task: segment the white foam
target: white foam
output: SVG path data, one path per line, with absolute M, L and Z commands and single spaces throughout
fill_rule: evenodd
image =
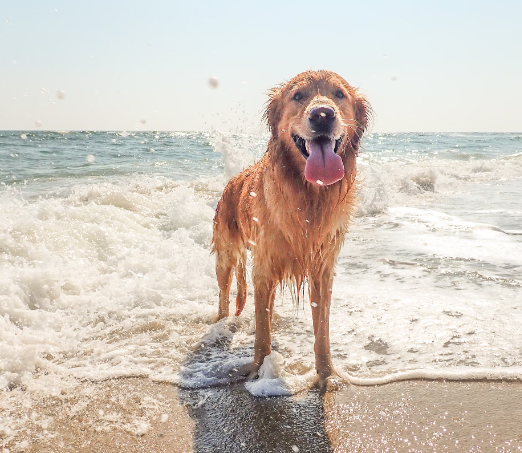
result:
M 292 392 L 281 375 L 282 369 L 284 362 L 282 355 L 275 351 L 272 351 L 271 354 L 265 357 L 264 361 L 259 370 L 259 377 L 255 380 L 246 382 L 245 386 L 248 391 L 255 396 L 262 397 L 291 395 Z
M 140 376 L 193 388 L 224 384 L 242 379 L 235 371 L 252 361 L 254 337 L 253 292 L 250 283 L 245 311 L 238 320 L 228 319 L 212 325 L 217 313 L 218 290 L 210 247 L 214 209 L 225 180 L 220 174 L 212 179 L 199 179 L 184 183 L 153 177 L 134 177 L 111 183 L 80 184 L 30 201 L 11 188 L 0 194 L 0 269 L 0 386 L 22 385 L 30 391 L 57 394 L 78 379 L 100 380 L 124 376 Z M 522 336 L 522 283 L 520 277 L 522 246 L 516 227 L 505 228 L 472 217 L 489 214 L 517 217 L 519 209 L 502 198 L 493 206 L 476 205 L 468 218 L 445 210 L 444 197 L 461 190 L 466 202 L 476 191 L 498 179 L 520 178 L 520 156 L 485 162 L 417 162 L 405 163 L 365 161 L 364 154 L 360 167 L 360 214 L 352 223 L 338 263 L 333 292 L 331 315 L 331 342 L 334 367 L 355 383 L 383 383 L 391 380 L 417 378 L 436 379 L 520 379 Z M 288 294 L 276 296 L 272 353 L 260 369 L 260 379 L 244 384 L 254 396 L 293 394 L 310 385 L 315 376 L 311 312 L 307 303 L 297 308 Z M 266 137 L 222 136 L 216 134 L 211 140 L 224 157 L 227 177 L 243 168 L 264 150 Z
M 281 354 L 273 350 L 264 360 L 259 370 L 259 375 L 257 379 L 245 382 L 245 388 L 255 397 L 288 396 L 297 393 L 305 389 L 310 387 L 314 379 L 314 373 L 310 372 L 304 375 L 293 375 L 284 371 L 285 360 Z
M 213 210 L 188 187 L 164 187 L 164 181 L 140 180 L 139 184 L 79 186 L 66 199 L 52 198 L 29 204 L 7 193 L 0 198 L 6 213 L 0 221 L 0 245 L 4 253 L 0 287 L 1 339 L 0 358 L 2 386 L 30 381 L 35 368 L 45 370 L 59 368 L 78 377 L 96 379 L 127 375 L 175 374 L 186 348 L 198 340 L 197 333 L 179 329 L 187 321 L 196 326 L 209 322 L 215 312 L 210 305 L 216 290 L 213 259 L 209 254 Z M 154 343 L 151 339 L 165 337 L 165 341 Z
M 493 225 L 467 221 L 445 213 L 423 209 L 398 207 L 389 209 L 383 221 L 392 221 L 401 225 L 400 235 L 408 237 L 401 246 L 416 252 L 421 251 L 426 254 L 436 254 L 453 257 L 486 261 L 490 263 L 501 264 L 520 264 L 520 258 L 522 254 L 522 243 L 513 239 L 503 230 Z M 428 230 L 431 234 L 426 234 Z

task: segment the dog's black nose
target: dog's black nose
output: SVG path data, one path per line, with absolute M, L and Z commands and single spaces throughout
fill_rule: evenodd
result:
M 318 106 L 311 109 L 309 113 L 309 120 L 311 126 L 315 132 L 330 132 L 333 123 L 336 115 L 335 111 L 332 107 L 328 106 Z

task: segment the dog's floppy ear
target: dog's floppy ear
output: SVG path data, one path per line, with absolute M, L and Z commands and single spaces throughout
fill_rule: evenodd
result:
M 264 115 L 264 118 L 268 126 L 271 133 L 272 137 L 276 138 L 279 133 L 277 126 L 281 118 L 281 102 L 280 102 L 282 95 L 282 86 L 277 86 L 268 91 L 269 99 L 267 103 Z
M 370 105 L 362 94 L 355 92 L 355 113 L 356 129 L 351 142 L 352 147 L 355 152 L 358 150 L 360 141 L 364 133 L 367 129 L 372 117 L 372 110 Z

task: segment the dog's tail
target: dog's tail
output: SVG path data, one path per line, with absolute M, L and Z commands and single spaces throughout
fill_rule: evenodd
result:
M 236 309 L 235 315 L 239 316 L 243 310 L 246 302 L 247 291 L 246 280 L 246 267 L 245 258 L 247 257 L 243 257 L 237 261 L 238 263 L 235 269 L 236 273 L 237 286 Z

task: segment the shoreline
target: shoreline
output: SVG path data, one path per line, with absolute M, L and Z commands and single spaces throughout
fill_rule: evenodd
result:
M 171 384 L 153 382 L 145 378 L 122 378 L 97 383 L 85 382 L 56 396 L 38 397 L 19 390 L 3 392 L 0 398 L 0 444 L 5 452 L 230 452 L 320 452 L 411 451 L 488 452 L 492 451 L 515 452 L 522 451 L 522 383 L 495 381 L 405 381 L 370 387 L 346 385 L 323 394 L 313 389 L 291 397 L 253 398 L 241 384 L 193 390 L 179 388 Z

